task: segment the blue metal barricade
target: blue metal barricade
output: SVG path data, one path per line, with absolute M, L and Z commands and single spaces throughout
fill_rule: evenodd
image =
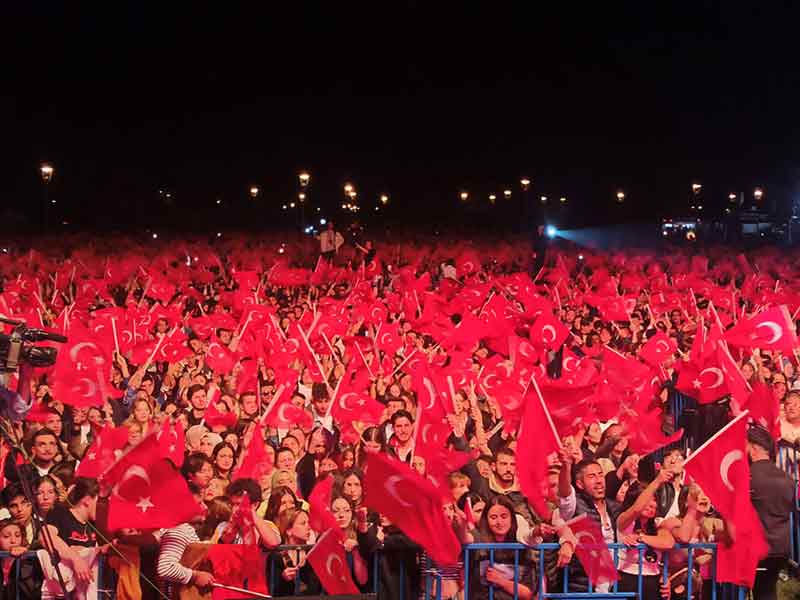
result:
M 25 552 L 19 556 L 15 557 L 8 552 L 0 552 L 0 559 L 16 559 L 13 575 L 13 579 L 16 591 L 15 600 L 21 600 L 20 595 L 21 588 L 18 584 L 21 576 L 22 561 L 39 561 L 37 553 L 32 551 Z M 109 589 L 103 589 L 103 581 L 105 562 L 105 556 L 98 556 L 98 587 L 97 600 L 107 600 L 116 596 L 114 585 Z M 3 583 L 6 587 L 11 583 L 7 581 Z

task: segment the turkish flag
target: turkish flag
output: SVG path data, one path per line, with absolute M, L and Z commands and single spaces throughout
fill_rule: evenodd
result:
M 309 524 L 312 530 L 319 532 L 323 532 L 329 529 L 338 529 L 338 526 L 331 510 L 332 492 L 334 481 L 333 476 L 329 475 L 324 478 L 316 482 L 308 499 L 310 507 L 309 520 Z
M 614 561 L 605 541 L 599 524 L 586 513 L 567 522 L 577 541 L 575 553 L 593 586 L 597 586 L 603 583 L 613 584 L 618 578 L 618 574 L 614 565 Z
M 780 428 L 780 403 L 770 387 L 764 383 L 756 382 L 753 387 L 746 404 L 741 406 L 742 409 L 747 409 L 755 422 L 764 429 L 768 431 L 774 439 L 780 439 L 781 435 Z
M 189 521 L 202 513 L 202 509 L 192 495 L 185 480 L 177 469 L 166 459 L 159 459 L 145 466 L 138 464 L 131 464 L 117 477 L 109 502 L 108 525 L 109 531 L 124 528 L 149 529 L 167 528 Z
M 76 322 L 70 330 L 70 343 L 64 344 L 59 352 L 54 371 L 54 396 L 64 403 L 77 407 L 101 406 L 111 394 L 108 382 L 108 359 L 110 352 L 100 344 L 90 340 L 90 335 Z
M 646 342 L 639 352 L 639 356 L 650 365 L 655 367 L 659 366 L 672 357 L 677 349 L 677 345 L 674 340 L 661 331 L 659 331 Z
M 212 569 L 216 582 L 225 585 L 243 588 L 246 579 L 247 589 L 257 593 L 269 594 L 265 577 L 266 569 L 266 555 L 257 545 L 235 544 L 222 544 L 218 543 L 209 545 L 207 557 L 212 564 Z M 242 593 L 216 588 L 212 592 L 212 600 L 223 600 L 242 597 Z
M 174 421 L 168 418 L 163 422 L 161 430 L 156 435 L 159 445 L 159 452 L 162 457 L 170 459 L 175 466 L 179 468 L 183 464 L 185 443 L 185 434 L 182 422 L 178 420 Z
M 226 526 L 220 539 L 220 543 L 232 543 L 238 533 L 241 536 L 242 544 L 249 545 L 255 545 L 258 541 L 258 534 L 255 524 L 253 506 L 246 491 L 242 497 L 241 502 L 234 509 L 227 526 Z
M 262 418 L 263 423 L 279 429 L 288 429 L 297 425 L 303 427 L 310 426 L 312 420 L 309 414 L 302 408 L 296 406 L 292 403 L 290 395 L 276 395 Z
M 97 435 L 92 443 L 87 449 L 76 470 L 76 476 L 97 478 L 115 462 L 115 451 L 124 447 L 128 440 L 128 428 L 124 426 L 116 427 L 107 424 Z
M 445 517 L 439 492 L 432 484 L 404 463 L 379 454 L 371 454 L 367 456 L 364 480 L 364 502 L 368 507 L 385 515 L 410 538 L 420 544 L 440 566 L 455 564 L 459 560 L 461 546 L 453 531 L 451 524 Z
M 748 402 L 752 389 L 736 363 L 733 359 L 725 343 L 721 340 L 717 342 L 717 358 L 728 389 L 730 393 L 741 407 Z
M 702 368 L 697 368 L 689 363 L 682 363 L 676 387 L 680 391 L 695 399 L 701 404 L 709 404 L 728 394 L 729 390 L 725 380 L 725 375 L 722 370 L 713 359 L 707 359 Z
M 720 546 L 720 554 L 727 553 L 718 565 L 717 580 L 721 582 L 739 583 L 745 579 L 748 586 L 752 586 L 756 564 L 768 551 L 762 527 L 750 500 L 750 471 L 746 452 L 747 432 L 746 413 L 743 413 L 691 455 L 684 464 L 685 472 L 700 485 L 715 507 L 725 519 L 733 523 L 737 542 L 730 547 Z
M 328 595 L 355 595 L 360 593 L 352 578 L 338 528 L 328 530 L 322 535 L 306 557 Z
M 206 355 L 206 363 L 218 374 L 226 374 L 231 372 L 236 362 L 236 357 L 228 348 L 221 344 L 218 340 L 214 340 L 209 344 Z
M 542 483 L 547 481 L 548 462 L 551 455 L 557 453 L 560 443 L 549 415 L 538 385 L 534 378 L 532 378 L 526 395 L 520 435 L 517 444 L 517 455 L 522 466 L 518 472 L 520 488 L 542 520 L 549 518 L 550 511 L 547 507 Z
M 251 438 L 249 443 L 245 445 L 245 453 L 244 458 L 235 471 L 233 479 L 249 478 L 257 480 L 265 473 L 271 471 L 273 466 L 272 461 L 266 457 L 270 456 L 266 453 L 262 423 L 258 421 L 255 425 L 251 433 Z
M 529 336 L 532 344 L 551 350 L 558 350 L 563 344 L 569 336 L 569 331 L 560 320 L 550 313 L 544 313 L 538 317 L 530 329 Z
M 470 454 L 464 452 L 451 450 L 436 444 L 428 444 L 418 443 L 415 447 L 415 455 L 425 459 L 427 477 L 439 491 L 444 502 L 448 503 L 453 501 L 453 497 L 449 487 L 449 475 L 459 470 L 471 460 Z
M 732 328 L 725 332 L 725 340 L 738 347 L 757 348 L 763 350 L 778 350 L 787 355 L 792 355 L 794 350 L 798 348 L 798 340 L 793 322 L 786 306 L 782 305 L 770 308 L 747 320 L 742 319 Z

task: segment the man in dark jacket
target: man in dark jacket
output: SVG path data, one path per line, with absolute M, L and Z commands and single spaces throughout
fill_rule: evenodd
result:
M 603 534 L 604 542 L 609 543 L 616 543 L 616 522 L 621 510 L 619 503 L 606 497 L 606 485 L 602 467 L 595 460 L 583 460 L 575 465 L 576 506 L 574 516 L 586 515 L 598 523 Z M 569 591 L 574 592 L 588 592 L 588 577 L 579 560 L 574 556 L 569 566 L 570 570 Z M 608 583 L 594 589 L 599 592 L 608 591 Z M 569 518 L 563 514 L 562 518 Z
M 791 535 L 790 524 L 790 515 L 794 507 L 794 484 L 788 475 L 776 466 L 771 457 L 774 450 L 773 440 L 765 429 L 756 426 L 749 429 L 748 434 L 747 452 L 751 463 L 751 500 L 764 528 L 766 539 L 769 545 L 769 553 L 759 564 L 753 589 L 754 600 L 771 600 L 777 598 L 776 587 L 780 571 L 785 568 L 790 552 Z

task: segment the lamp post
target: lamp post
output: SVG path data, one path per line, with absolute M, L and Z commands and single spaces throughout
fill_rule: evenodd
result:
M 52 180 L 54 173 L 54 169 L 52 165 L 45 162 L 40 165 L 40 173 L 44 186 L 43 203 L 40 212 L 40 226 L 43 233 L 46 231 L 48 206 L 50 202 L 49 197 L 49 185 Z
M 623 203 L 625 199 L 625 194 L 623 190 L 618 190 L 616 194 L 616 198 L 618 203 Z
M 469 193 L 466 191 L 461 191 L 459 195 L 461 201 L 463 202 L 467 202 L 469 198 Z
M 305 229 L 305 207 L 311 176 L 307 171 L 301 171 L 298 175 L 298 180 L 301 192 L 298 195 L 298 199 L 300 203 L 300 214 L 301 228 Z
M 250 195 L 253 199 L 257 198 L 260 192 L 260 190 L 258 186 L 251 186 L 249 191 Z

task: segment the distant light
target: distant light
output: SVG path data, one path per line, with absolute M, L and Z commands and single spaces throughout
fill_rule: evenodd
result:
M 222 199 L 217 199 L 216 202 L 217 205 L 220 205 L 222 201 L 220 200 Z
M 625 194 L 622 190 L 618 190 L 616 194 L 616 199 L 617 197 L 618 202 L 623 202 L 625 198 Z
M 380 201 L 383 205 L 387 205 L 389 201 L 389 196 L 385 194 L 382 194 L 380 197 Z
M 217 232 L 216 235 L 217 238 L 219 238 L 223 235 L 222 234 L 221 232 Z
M 171 193 L 167 192 L 169 193 L 166 193 L 166 198 L 171 198 Z
M 290 208 L 295 208 L 296 205 L 295 202 L 291 202 L 289 205 Z
M 556 237 L 557 231 L 556 227 L 552 225 L 548 225 L 545 230 L 547 237 L 552 238 Z
M 49 183 L 53 176 L 54 172 L 54 168 L 48 163 L 42 163 L 40 167 L 40 171 L 42 179 L 45 183 Z
M 157 233 L 153 233 L 152 236 L 153 239 L 157 239 L 158 238 L 158 234 Z
M 304 202 L 306 198 L 306 194 L 302 192 L 298 194 L 298 198 L 300 202 Z
M 547 196 L 542 195 L 540 198 L 540 200 L 542 203 L 546 203 L 547 201 Z
M 467 201 L 469 198 L 469 193 L 465 191 L 461 191 L 463 192 L 460 192 L 459 196 L 462 201 Z
M 52 204 L 56 204 L 56 200 L 54 199 L 52 199 L 51 202 Z
M 282 246 L 278 249 L 278 253 L 281 254 L 283 254 L 285 252 L 285 248 Z
M 320 222 L 320 225 L 325 225 L 327 224 L 327 220 L 325 218 L 321 218 L 319 222 Z
M 298 179 L 302 187 L 306 187 L 308 184 L 310 180 L 310 174 L 304 171 L 298 174 Z
M 256 186 L 252 186 L 250 189 L 250 194 L 253 198 L 257 197 L 260 191 L 258 187 Z
M 666 237 L 667 235 L 668 237 L 668 233 L 665 229 L 665 231 L 662 231 L 662 235 Z
M 578 260 L 580 261 L 584 260 L 584 256 L 583 254 L 579 254 L 578 256 Z
M 317 207 L 316 210 L 316 212 L 321 212 L 321 208 L 319 207 Z
M 349 196 L 354 190 L 354 186 L 350 183 L 349 182 L 344 185 L 344 193 Z
M 561 197 L 560 200 L 561 203 L 565 203 L 567 202 L 567 198 L 565 197 Z
M 288 205 L 284 204 L 282 206 L 282 210 L 286 210 L 288 209 Z
M 507 199 L 511 197 L 512 193 L 513 192 L 509 189 L 505 189 L 503 192 L 504 197 Z
M 494 202 L 496 199 L 496 195 L 494 194 L 490 194 L 488 198 L 489 198 L 490 202 Z
M 703 205 L 698 205 L 698 210 L 702 211 L 703 209 Z
M 309 226 L 305 228 L 304 231 L 306 234 L 310 234 L 313 230 L 313 227 L 311 226 Z
M 520 184 L 523 190 L 527 190 L 531 184 L 531 180 L 526 177 L 524 177 L 520 179 Z
M 697 193 L 702 189 L 702 185 L 698 183 L 693 183 L 691 186 L 692 191 L 696 194 Z
M 756 187 L 754 191 L 754 196 L 756 200 L 761 200 L 762 197 L 764 193 L 762 188 L 758 187 Z
M 377 212 L 381 209 L 380 208 L 379 206 L 375 206 L 374 208 L 375 212 Z
M 737 196 L 735 193 L 730 193 L 728 196 L 729 200 L 733 202 L 734 201 L 736 200 Z

